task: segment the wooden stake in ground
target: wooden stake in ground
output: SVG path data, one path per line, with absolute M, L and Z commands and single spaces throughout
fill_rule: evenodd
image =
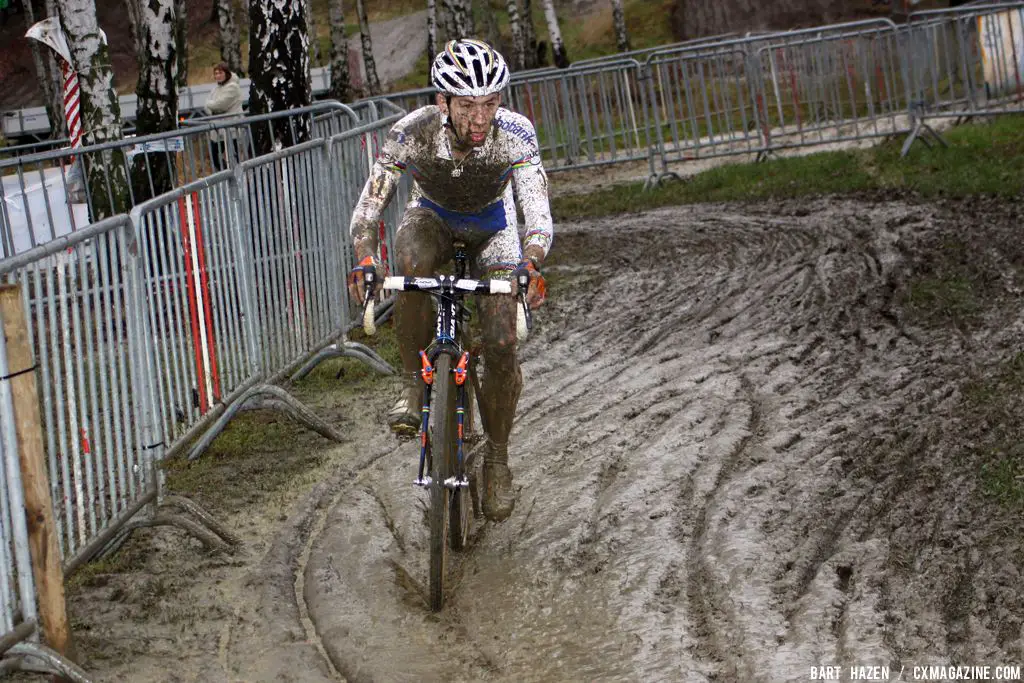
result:
M 64 580 L 48 482 L 35 372 L 21 372 L 32 367 L 34 363 L 22 301 L 20 285 L 0 285 L 0 307 L 7 350 L 9 372 L 14 376 L 10 379 L 14 406 L 15 428 L 20 463 L 30 547 L 43 638 L 47 646 L 69 659 L 73 658 L 65 601 Z

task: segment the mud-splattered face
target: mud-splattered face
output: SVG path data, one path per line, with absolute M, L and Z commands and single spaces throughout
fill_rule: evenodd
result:
M 487 136 L 490 131 L 497 111 L 501 103 L 501 97 L 498 92 L 490 95 L 478 97 L 462 96 L 454 96 L 450 98 L 450 106 L 444 96 L 438 95 L 437 102 L 442 112 L 448 115 L 457 136 L 464 146 L 478 147 L 484 144 Z

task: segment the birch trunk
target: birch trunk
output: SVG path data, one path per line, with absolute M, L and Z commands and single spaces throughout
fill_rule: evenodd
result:
M 102 39 L 97 21 L 95 0 L 58 0 L 57 9 L 72 58 L 72 66 L 77 70 L 80 86 L 80 107 L 84 144 L 97 144 L 123 139 L 121 115 L 117 93 L 114 87 L 108 46 Z M 124 170 L 123 151 L 112 150 L 103 154 L 101 163 L 87 164 L 87 176 L 92 196 L 93 221 L 127 211 L 129 186 Z
M 467 12 L 467 3 L 463 0 L 441 0 L 443 5 L 449 18 L 449 34 L 447 38 L 449 40 L 472 37 L 473 32 L 471 12 Z
M 29 40 L 32 56 L 51 129 L 51 138 L 56 139 L 65 137 L 68 133 L 63 111 L 62 78 L 54 57 L 53 51 L 34 40 Z M 30 27 L 43 18 L 50 16 L 41 0 L 25 1 L 25 20 L 26 28 Z
M 238 74 L 240 78 L 244 76 L 242 67 L 240 34 L 233 0 L 216 0 L 215 7 L 219 29 L 220 54 L 223 61 L 227 63 L 232 72 Z
M 174 0 L 173 7 L 176 19 L 174 25 L 174 36 L 176 48 L 177 71 L 176 86 L 186 87 L 188 83 L 188 25 L 186 0 Z M 144 0 L 143 19 L 152 9 L 151 4 L 156 0 Z
M 613 15 L 613 21 L 616 38 L 617 47 L 620 52 L 626 52 L 630 50 L 630 43 L 626 25 L 623 4 L 622 0 L 611 0 Z
M 554 0 L 542 0 L 544 12 L 551 41 L 553 60 L 556 66 L 560 68 L 564 68 L 568 67 L 570 63 L 562 39 L 557 16 L 554 5 Z
M 437 5 L 436 0 L 427 0 L 427 22 L 428 38 L 427 43 L 428 65 L 432 65 L 434 59 L 438 52 L 437 17 Z
M 307 106 L 311 103 L 311 84 L 305 2 L 281 2 L 277 0 L 250 0 L 250 39 L 249 48 L 250 92 L 249 105 L 251 114 L 256 115 Z M 279 146 L 288 147 L 311 138 L 311 122 L 309 116 L 278 118 L 272 126 L 259 125 L 254 127 L 253 141 L 257 154 L 265 154 Z
M 516 70 L 522 70 L 527 68 L 526 64 L 525 51 L 523 36 L 523 31 L 519 15 L 519 11 L 518 0 L 506 0 L 507 10 L 512 43 L 512 64 Z
M 180 22 L 175 11 L 180 0 L 147 0 L 141 4 L 140 26 L 144 51 L 136 92 L 137 98 L 136 130 L 138 135 L 146 135 L 175 129 L 178 111 L 177 104 L 176 74 L 179 62 L 178 42 Z M 132 166 L 133 203 L 137 204 L 172 189 L 173 168 L 170 154 L 137 155 Z
M 131 35 L 136 54 L 136 60 L 141 64 L 144 58 L 144 49 L 140 15 L 141 13 L 141 5 L 140 0 L 124 0 L 125 7 Z
M 319 39 L 313 9 L 313 0 L 305 0 L 306 4 L 307 30 L 309 38 L 309 50 L 311 67 L 315 67 L 320 65 L 320 52 Z
M 356 0 L 357 10 L 360 28 L 362 52 L 366 78 L 366 84 L 369 96 L 375 96 L 380 94 L 381 88 L 373 54 L 372 39 L 370 33 L 370 28 L 365 5 L 365 0 Z
M 341 102 L 347 102 L 351 100 L 353 95 L 348 60 L 348 44 L 345 27 L 343 0 L 329 0 L 329 15 L 331 44 L 330 67 L 331 80 L 329 92 L 330 97 Z
M 522 35 L 525 58 L 525 65 L 527 69 L 532 69 L 540 66 L 540 61 L 538 53 L 538 46 L 532 10 L 532 0 L 522 0 L 521 31 Z

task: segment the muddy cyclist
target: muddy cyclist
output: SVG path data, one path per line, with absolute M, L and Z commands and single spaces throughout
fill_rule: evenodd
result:
M 534 309 L 544 301 L 544 281 L 540 271 L 553 237 L 547 182 L 533 125 L 527 118 L 502 107 L 501 91 L 507 86 L 510 74 L 503 56 L 478 39 L 451 40 L 432 62 L 431 83 L 437 89 L 436 104 L 413 111 L 394 125 L 363 189 L 351 220 L 351 234 L 358 263 L 349 284 L 355 301 L 363 301 L 363 269 L 374 268 L 378 279 L 383 276 L 378 261 L 378 221 L 406 171 L 414 178 L 412 194 L 394 239 L 395 275 L 428 277 L 453 258 L 452 242 L 459 239 L 469 247 L 472 277 L 511 279 L 525 270 L 531 279 L 526 301 Z M 523 380 L 516 354 L 516 303 L 513 297 L 483 297 L 478 301 L 484 370 L 478 403 L 487 432 L 483 450 L 483 513 L 491 521 L 503 521 L 511 515 L 515 501 L 508 461 L 508 441 Z M 397 434 L 415 435 L 420 425 L 419 351 L 431 341 L 434 318 L 430 297 L 421 293 L 399 293 L 393 314 L 403 369 L 401 394 L 388 416 L 388 424 Z M 525 217 L 525 234 L 521 243 L 517 225 L 516 196 Z

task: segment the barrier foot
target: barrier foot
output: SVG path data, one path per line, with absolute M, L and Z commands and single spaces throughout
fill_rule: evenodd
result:
M 938 142 L 944 147 L 948 147 L 948 144 L 943 137 L 928 124 L 922 120 L 918 120 L 913 129 L 905 141 L 901 150 L 901 158 L 905 157 L 908 153 L 915 140 L 919 139 L 928 147 L 932 146 L 929 137 L 933 140 Z
M 670 171 L 666 171 L 656 174 L 651 174 L 647 179 L 643 187 L 643 192 L 661 185 L 666 179 L 671 178 L 680 181 L 684 180 L 678 173 Z
M 30 671 L 42 671 L 58 675 L 69 681 L 76 683 L 92 683 L 85 671 L 52 649 L 40 644 L 31 642 L 22 642 L 12 646 L 5 654 L 24 658 L 24 661 L 20 662 L 18 668 Z
M 210 513 L 193 500 L 180 495 L 168 495 L 163 498 L 163 505 L 170 507 L 176 507 L 200 520 L 202 524 L 230 546 L 237 547 L 242 545 L 242 540 L 231 532 Z
M 280 410 L 324 437 L 337 442 L 343 441 L 344 437 L 330 425 L 280 387 L 267 384 L 251 388 L 227 408 L 224 413 L 203 435 L 192 448 L 188 456 L 189 461 L 197 459 L 212 443 L 239 411 L 270 408 Z
M 153 516 L 134 520 L 125 525 L 96 555 L 101 558 L 113 554 L 125 544 L 135 530 L 142 528 L 149 528 L 161 526 L 174 526 L 186 532 L 201 542 L 208 551 L 215 553 L 229 553 L 233 547 L 240 546 L 240 542 L 231 543 L 226 541 L 216 532 L 206 526 L 204 521 L 198 521 L 182 514 L 158 510 Z
M 396 372 L 392 366 L 369 347 L 357 342 L 346 341 L 340 344 L 333 344 L 321 350 L 295 372 L 290 378 L 292 382 L 300 380 L 306 376 L 320 363 L 331 358 L 350 357 L 362 361 L 373 369 L 382 374 L 392 375 Z

